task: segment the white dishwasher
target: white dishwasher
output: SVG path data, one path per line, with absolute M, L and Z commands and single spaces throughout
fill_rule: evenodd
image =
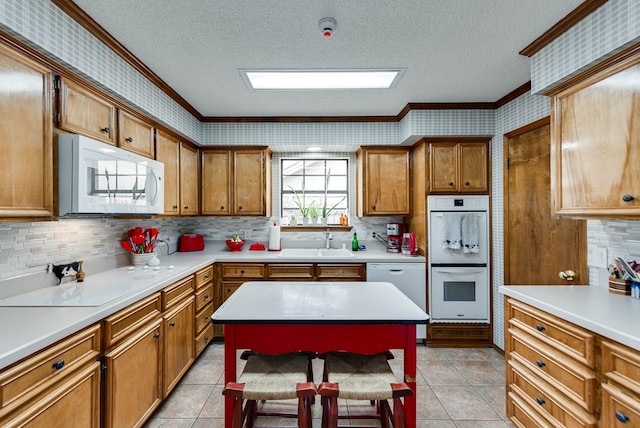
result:
M 426 312 L 426 263 L 367 263 L 367 281 L 374 282 L 389 282 L 393 284 L 422 309 Z M 417 339 L 420 340 L 426 339 L 426 325 L 417 325 Z

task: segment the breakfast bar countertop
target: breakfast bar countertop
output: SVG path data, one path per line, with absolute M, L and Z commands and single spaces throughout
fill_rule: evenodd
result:
M 607 286 L 502 286 L 498 289 L 501 293 L 605 337 L 640 351 L 640 337 L 636 323 L 640 309 L 640 299 L 635 299 L 628 296 L 610 293 Z

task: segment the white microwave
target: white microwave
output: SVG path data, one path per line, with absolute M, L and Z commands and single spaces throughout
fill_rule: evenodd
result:
M 59 216 L 81 215 L 142 215 L 164 213 L 164 167 L 162 163 L 84 136 L 72 134 L 59 134 L 58 139 L 58 158 Z

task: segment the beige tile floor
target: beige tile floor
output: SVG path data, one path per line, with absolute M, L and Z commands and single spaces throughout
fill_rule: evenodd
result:
M 418 344 L 417 355 L 417 365 L 418 371 L 417 428 L 504 428 L 515 426 L 505 419 L 504 357 L 493 349 L 453 348 L 428 348 Z M 224 428 L 222 392 L 224 382 L 223 371 L 223 343 L 211 343 L 167 399 L 155 412 L 144 427 L 149 428 Z M 284 419 L 266 418 L 257 422 L 262 425 L 296 426 L 296 419 Z M 341 402 L 341 409 L 358 412 L 358 407 L 369 406 L 366 402 Z M 402 370 L 402 352 L 394 352 L 396 358 L 389 361 L 397 375 Z M 296 401 L 274 402 L 267 403 L 273 407 L 295 409 Z M 314 427 L 320 427 L 321 410 L 318 399 L 314 407 Z M 321 379 L 322 362 L 314 365 L 314 379 Z M 359 421 L 352 421 L 354 425 Z

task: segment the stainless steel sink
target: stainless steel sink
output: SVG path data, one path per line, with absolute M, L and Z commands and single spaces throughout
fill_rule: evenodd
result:
M 351 258 L 355 256 L 351 251 L 344 249 L 329 249 L 307 248 L 289 248 L 287 249 L 283 249 L 278 255 L 278 257 L 285 258 Z

